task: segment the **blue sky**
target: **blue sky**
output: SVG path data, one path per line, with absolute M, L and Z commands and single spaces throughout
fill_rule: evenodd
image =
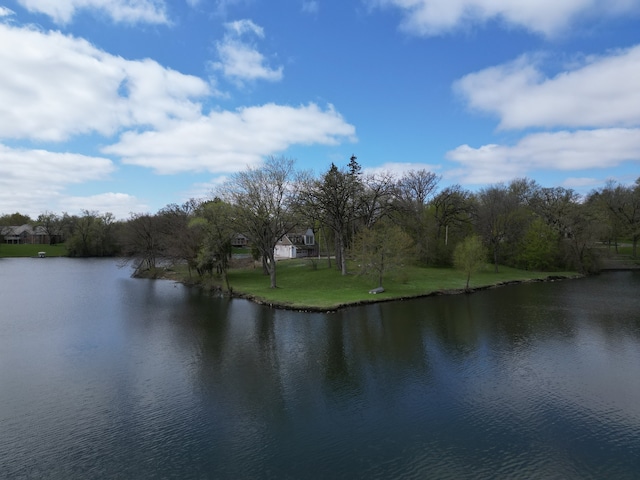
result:
M 525 176 L 544 186 L 566 186 L 585 194 L 610 179 L 629 184 L 640 176 L 640 0 L 356 0 L 348 2 L 305 0 L 0 0 L 0 213 L 20 212 L 35 216 L 45 211 L 78 213 L 83 209 L 111 212 L 124 219 L 132 212 L 154 212 L 168 204 L 206 196 L 231 173 L 259 165 L 268 155 L 294 157 L 298 169 L 324 172 L 332 161 L 342 167 L 354 153 L 366 172 L 427 169 L 441 176 L 441 186 L 457 183 L 471 190 Z

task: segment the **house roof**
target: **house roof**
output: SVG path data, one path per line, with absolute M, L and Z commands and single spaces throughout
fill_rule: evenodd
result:
M 293 245 L 304 248 L 305 247 L 309 248 L 313 245 L 305 244 L 305 236 L 309 234 L 310 231 L 313 236 L 313 231 L 311 228 L 305 229 L 307 230 L 294 231 L 284 235 L 281 240 L 276 243 L 279 245 L 284 245 L 286 246 Z
M 10 226 L 0 227 L 0 234 L 7 236 L 21 236 L 22 234 L 33 235 L 46 235 L 45 229 L 41 226 L 36 226 L 34 227 L 28 224 L 26 224 L 19 226 Z

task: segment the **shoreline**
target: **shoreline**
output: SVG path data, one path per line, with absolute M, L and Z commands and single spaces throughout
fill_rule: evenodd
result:
M 552 282 L 584 278 L 585 274 L 561 275 L 555 275 L 551 274 L 545 277 L 519 280 L 508 280 L 469 288 L 445 289 L 434 290 L 412 295 L 404 295 L 381 298 L 377 295 L 372 294 L 372 298 L 368 299 L 338 304 L 330 307 L 307 305 L 293 305 L 282 302 L 272 301 L 250 293 L 236 291 L 232 288 L 230 292 L 222 290 L 220 286 L 209 288 L 197 281 L 190 281 L 178 279 L 170 275 L 162 275 L 154 278 L 172 280 L 190 287 L 196 287 L 211 293 L 215 292 L 228 297 L 248 300 L 256 304 L 275 309 L 312 313 L 333 313 L 351 307 L 364 306 L 379 303 L 385 303 L 399 301 L 405 301 L 437 296 L 471 294 L 481 291 L 513 285 L 532 283 Z

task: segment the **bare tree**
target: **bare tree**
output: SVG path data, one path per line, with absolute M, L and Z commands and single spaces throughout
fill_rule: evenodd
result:
M 511 229 L 517 203 L 515 196 L 511 195 L 508 187 L 503 184 L 497 184 L 481 189 L 476 196 L 477 207 L 476 214 L 476 219 L 477 227 L 483 237 L 484 241 L 490 248 L 494 264 L 495 272 L 498 272 L 498 266 L 501 259 L 501 252 Z
M 359 202 L 359 217 L 363 225 L 368 229 L 372 228 L 376 222 L 387 216 L 390 211 L 395 187 L 395 177 L 390 173 L 380 173 L 363 175 L 362 180 L 362 194 Z
M 276 278 L 275 245 L 284 235 L 292 230 L 297 224 L 294 208 L 297 191 L 294 179 L 294 160 L 283 157 L 270 157 L 261 168 L 249 168 L 245 171 L 234 174 L 221 190 L 221 196 L 228 199 L 235 209 L 234 222 L 239 232 L 247 236 L 263 257 L 263 265 L 270 277 L 270 288 L 277 288 Z
M 429 228 L 430 218 L 427 213 L 428 209 L 428 203 L 435 192 L 440 178 L 434 173 L 422 169 L 420 170 L 412 170 L 406 173 L 396 182 L 394 200 L 394 206 L 398 214 L 396 220 L 408 233 L 413 240 L 417 250 L 417 257 L 424 262 L 428 262 L 429 238 Z
M 127 257 L 136 261 L 135 268 L 137 274 L 146 270 L 153 271 L 156 267 L 156 261 L 161 254 L 160 231 L 158 217 L 150 214 L 131 214 L 130 220 L 124 226 L 121 239 L 123 254 Z
M 550 188 L 537 188 L 533 193 L 530 202 L 531 207 L 536 214 L 542 218 L 545 222 L 559 233 L 563 238 L 569 235 L 569 225 L 572 223 L 571 218 L 575 210 L 574 208 L 579 200 L 579 196 L 574 190 L 562 187 L 552 187 Z
M 637 256 L 637 246 L 640 239 L 640 178 L 638 178 L 633 186 L 628 186 L 617 184 L 613 181 L 609 182 L 599 193 L 609 211 L 622 227 L 625 234 L 628 235 L 632 242 L 632 254 L 635 259 Z
M 44 231 L 49 239 L 49 244 L 53 245 L 57 243 L 62 239 L 61 224 L 61 219 L 58 215 L 54 213 L 49 211 L 45 211 L 37 217 L 36 223 L 41 226 Z
M 180 205 L 174 204 L 170 204 L 159 211 L 157 215 L 161 234 L 161 248 L 163 257 L 173 262 L 186 262 L 190 278 L 195 265 L 202 239 L 202 232 L 196 228 L 189 228 L 189 224 L 195 213 L 199 204 L 198 200 L 192 199 Z
M 460 185 L 452 185 L 444 189 L 435 196 L 433 201 L 434 209 L 434 214 L 438 229 L 437 234 L 437 238 L 441 238 L 444 232 L 446 239 L 446 233 L 447 227 L 454 225 L 468 224 L 470 222 L 473 206 L 470 200 L 470 193 L 462 188 Z

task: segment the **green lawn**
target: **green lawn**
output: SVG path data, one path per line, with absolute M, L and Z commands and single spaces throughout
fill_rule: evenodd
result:
M 461 272 L 446 268 L 435 268 L 407 267 L 397 277 L 384 279 L 385 293 L 374 295 L 367 292 L 378 285 L 369 279 L 355 275 L 342 276 L 335 268 L 329 269 L 325 260 L 314 261 L 317 268 L 312 267 L 311 260 L 280 260 L 277 265 L 277 289 L 269 289 L 269 278 L 263 275 L 261 268 L 233 270 L 229 272 L 230 285 L 236 294 L 242 293 L 261 301 L 291 308 L 308 309 L 333 309 L 349 304 L 419 296 L 435 292 L 465 289 L 466 276 Z M 533 272 L 501 267 L 499 273 L 494 273 L 492 265 L 471 277 L 470 288 L 475 288 L 494 285 L 506 282 L 548 278 L 549 275 L 569 277 L 575 276 L 575 272 Z
M 0 257 L 36 257 L 40 251 L 44 251 L 48 257 L 52 257 L 67 256 L 67 251 L 65 245 L 53 245 L 31 244 L 22 244 L 18 245 L 10 244 L 0 244 Z

